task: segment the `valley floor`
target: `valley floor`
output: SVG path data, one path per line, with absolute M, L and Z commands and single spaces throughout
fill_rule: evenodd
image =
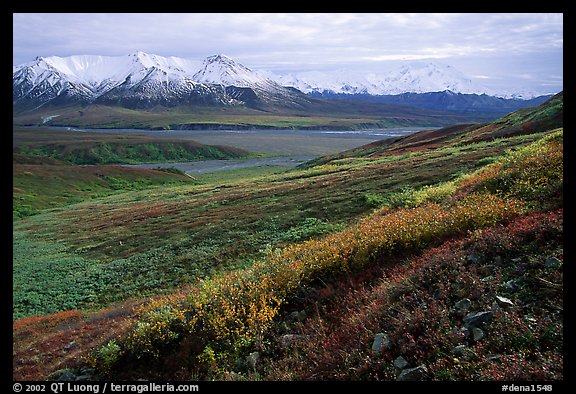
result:
M 105 178 L 105 196 L 84 189 L 82 201 L 70 201 L 23 215 L 13 225 L 13 380 L 59 379 L 64 374 L 98 380 L 282 380 L 559 381 L 563 380 L 563 128 L 555 122 L 545 129 L 542 119 L 557 119 L 557 100 L 545 107 L 506 117 L 490 125 L 470 125 L 417 133 L 330 155 L 289 170 L 277 168 L 246 169 L 189 177 L 146 170 L 158 177 L 151 185 L 119 174 Z M 30 193 L 37 166 L 14 174 L 22 193 Z M 53 194 L 42 195 L 37 185 L 31 203 L 53 201 Z M 36 166 L 62 165 L 39 160 Z M 61 180 L 70 179 L 70 172 L 63 172 Z

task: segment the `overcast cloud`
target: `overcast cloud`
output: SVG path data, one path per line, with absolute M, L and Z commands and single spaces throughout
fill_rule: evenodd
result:
M 405 14 L 331 14 L 311 13 L 307 14 L 209 13 L 187 14 L 57 14 L 24 14 L 13 14 L 13 65 L 33 60 L 37 56 L 66 56 L 84 54 L 118 56 L 141 50 L 158 55 L 201 59 L 212 54 L 223 53 L 251 68 L 268 70 L 279 73 L 294 71 L 348 69 L 376 72 L 388 70 L 397 66 L 399 62 L 411 60 L 433 60 L 452 65 L 489 87 L 520 87 L 541 92 L 556 92 L 563 89 L 563 15 L 535 13 Z

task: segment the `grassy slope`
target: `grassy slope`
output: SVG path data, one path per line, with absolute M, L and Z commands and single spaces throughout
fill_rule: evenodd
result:
M 89 269 L 75 288 L 99 295 L 90 299 L 98 305 L 123 299 L 127 296 L 168 290 L 180 284 L 211 274 L 215 271 L 244 265 L 262 254 L 267 247 L 285 245 L 290 233 L 303 226 L 308 218 L 314 218 L 327 226 L 351 223 L 375 208 L 370 196 L 398 193 L 407 185 L 418 187 L 452 179 L 460 174 L 479 167 L 484 157 L 501 154 L 505 148 L 527 142 L 514 137 L 504 144 L 486 143 L 480 149 L 472 148 L 438 150 L 410 155 L 322 167 L 303 171 L 287 172 L 254 181 L 236 181 L 219 184 L 168 187 L 123 193 L 88 201 L 48 213 L 35 216 L 15 225 L 15 234 L 23 235 L 22 254 L 16 253 L 16 262 L 43 264 L 42 253 L 34 255 L 36 247 L 42 250 L 47 240 L 52 245 L 57 244 L 72 265 L 79 257 Z M 116 286 L 117 280 L 130 284 L 130 293 Z M 99 276 L 100 288 L 94 290 L 93 275 Z M 14 273 L 19 278 L 22 267 L 18 267 Z M 44 281 L 38 281 L 35 285 L 42 288 Z M 21 302 L 26 303 L 30 293 Z
M 106 165 L 100 166 L 79 166 L 55 159 L 44 157 L 19 154 L 13 154 L 13 215 L 16 219 L 36 214 L 46 209 L 54 208 L 79 202 L 87 199 L 101 197 L 121 191 L 147 189 L 152 187 L 195 183 L 191 178 L 185 175 L 162 171 Z
M 396 155 L 433 149 L 446 146 L 463 146 L 478 142 L 492 141 L 508 137 L 530 135 L 537 131 L 544 131 L 554 129 L 563 126 L 563 91 L 536 108 L 520 110 L 509 114 L 492 122 L 483 125 L 473 124 L 460 124 L 435 130 L 425 131 L 393 139 L 379 141 L 354 149 L 332 155 L 328 155 L 311 162 L 302 164 L 301 168 L 307 168 L 328 163 L 334 160 L 349 158 L 372 158 L 391 154 Z
M 133 135 L 124 135 L 108 133 L 79 133 L 60 130 L 37 128 L 15 128 L 13 130 L 13 152 L 18 153 L 46 156 L 55 158 L 77 164 L 105 164 L 126 163 L 130 164 L 175 161 L 186 161 L 239 158 L 250 156 L 249 152 L 236 148 L 224 146 L 204 145 L 191 140 L 179 140 L 157 139 Z
M 15 283 L 30 275 L 26 267 L 32 260 L 37 267 L 45 265 L 50 273 L 45 251 L 61 260 L 62 266 L 57 272 L 60 279 L 74 284 L 76 300 L 64 291 L 37 295 L 38 307 L 47 299 L 76 303 L 76 307 L 97 306 L 124 299 L 129 295 L 146 294 L 160 289 L 171 290 L 184 283 L 194 283 L 195 279 L 243 264 L 249 264 L 254 258 L 263 257 L 262 250 L 271 245 L 282 246 L 299 238 L 293 235 L 308 237 L 336 230 L 339 223 L 353 223 L 383 201 L 370 198 L 372 194 L 406 196 L 404 186 L 416 188 L 441 181 L 450 181 L 462 173 L 471 171 L 490 162 L 483 160 L 503 153 L 506 148 L 526 144 L 543 136 L 537 133 L 487 142 L 435 145 L 427 149 L 407 150 L 400 146 L 374 158 L 347 158 L 307 170 L 283 173 L 258 179 L 203 186 L 170 188 L 151 192 L 133 192 L 76 205 L 71 210 L 65 209 L 36 216 L 20 223 L 15 228 Z M 131 286 L 119 294 L 114 285 L 120 281 Z M 35 300 L 22 300 L 23 311 Z M 27 339 L 18 339 L 23 344 L 19 351 L 24 353 Z M 72 268 L 74 276 L 66 277 Z M 27 289 L 26 294 L 33 294 L 33 289 Z M 31 362 L 30 368 L 39 366 Z M 25 367 L 18 373 L 25 374 Z

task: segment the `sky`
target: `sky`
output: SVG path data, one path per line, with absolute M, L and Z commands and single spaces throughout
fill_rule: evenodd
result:
M 541 93 L 555 93 L 563 90 L 563 13 L 398 13 L 394 14 L 370 13 L 166 13 L 14 13 L 13 18 L 13 66 L 34 60 L 38 56 L 104 55 L 118 56 L 141 51 L 162 56 L 173 56 L 201 60 L 213 54 L 224 54 L 252 69 L 270 71 L 280 74 L 299 71 L 354 70 L 361 72 L 384 73 L 407 61 L 435 61 L 453 66 L 474 80 L 493 89 L 510 89 L 534 91 Z

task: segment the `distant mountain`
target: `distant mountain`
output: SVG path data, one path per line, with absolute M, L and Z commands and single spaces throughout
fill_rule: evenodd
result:
M 209 56 L 203 63 L 174 57 L 164 57 L 138 52 L 125 56 L 114 57 L 106 56 L 81 56 L 37 58 L 32 62 L 17 67 L 13 72 L 13 102 L 15 109 L 31 109 L 41 107 L 47 104 L 88 103 L 124 106 L 130 108 L 145 108 L 159 105 L 168 107 L 185 104 L 216 106 L 246 105 L 251 107 L 282 106 L 297 106 L 308 101 L 308 97 L 295 89 L 283 87 L 223 55 Z
M 524 108 L 528 108 L 536 106 L 549 99 L 551 95 L 541 96 L 530 99 L 505 98 L 492 96 L 485 94 L 473 94 L 455 93 L 449 90 L 439 92 L 411 93 L 406 93 L 391 95 L 382 95 L 331 93 L 327 92 L 319 93 L 310 93 L 311 96 L 316 97 L 341 100 L 351 102 L 382 103 L 416 107 L 424 109 L 472 114 L 476 113 L 481 114 L 490 114 L 501 115 Z
M 14 113 L 42 108 L 47 105 L 98 104 L 138 109 L 179 106 L 228 107 L 244 106 L 264 110 L 278 109 L 319 113 L 325 110 L 334 110 L 334 105 L 327 105 L 318 99 L 344 99 L 363 103 L 404 105 L 428 110 L 467 113 L 501 114 L 538 104 L 548 97 L 524 100 L 530 93 L 514 93 L 515 98 L 497 97 L 453 67 L 438 63 L 412 63 L 404 65 L 395 72 L 381 75 L 344 72 L 308 72 L 295 74 L 277 75 L 263 71 L 255 71 L 223 55 L 212 55 L 201 61 L 136 52 L 125 56 L 106 56 L 84 55 L 65 57 L 38 57 L 33 61 L 13 68 L 13 103 Z
M 270 73 L 269 77 L 277 81 L 283 85 L 295 87 L 303 92 L 311 94 L 344 94 L 353 95 L 357 94 L 372 95 L 395 95 L 407 93 L 424 93 L 450 91 L 454 93 L 486 95 L 504 98 L 529 99 L 539 96 L 539 93 L 519 90 L 514 92 L 498 92 L 481 85 L 452 66 L 437 62 L 411 62 L 403 65 L 396 70 L 390 72 L 378 74 L 373 73 L 361 74 L 355 71 L 340 70 L 324 72 L 312 71 L 279 75 Z

